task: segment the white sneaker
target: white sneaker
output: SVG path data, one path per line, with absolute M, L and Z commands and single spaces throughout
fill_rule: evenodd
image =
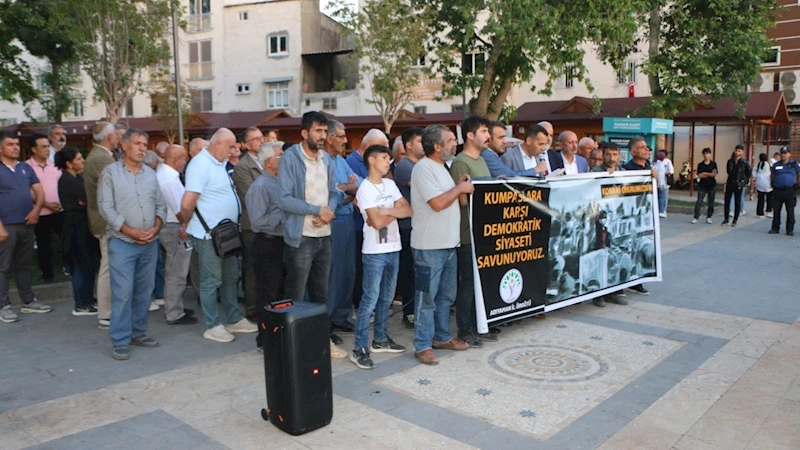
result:
M 235 340 L 235 337 L 225 329 L 227 328 L 221 324 L 209 329 L 204 332 L 203 337 L 210 340 L 218 342 L 225 343 L 231 342 Z
M 342 349 L 337 346 L 331 341 L 330 343 L 330 347 L 331 357 L 337 359 L 344 359 L 348 357 L 348 353 Z
M 164 306 L 165 304 L 165 300 L 162 298 L 158 298 L 153 300 L 154 303 L 159 306 Z
M 693 218 L 691 221 L 692 224 L 694 224 L 698 223 L 698 219 L 697 218 Z
M 234 324 L 230 324 L 225 327 L 229 333 L 253 333 L 258 331 L 257 325 L 244 318 L 238 322 Z
M 740 216 L 745 216 L 747 214 L 746 211 L 742 210 L 740 213 Z
M 150 312 L 159 310 L 159 306 L 155 301 L 151 301 L 150 305 L 148 309 Z
M 767 212 L 766 215 L 767 218 L 773 218 L 773 212 Z
M 706 218 L 706 223 L 709 224 L 713 224 L 713 222 L 711 218 Z
M 667 213 L 665 212 L 663 213 L 659 213 L 659 217 L 664 218 L 668 217 L 667 216 Z

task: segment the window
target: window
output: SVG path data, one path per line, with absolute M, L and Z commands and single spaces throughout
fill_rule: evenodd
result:
M 245 21 L 249 20 L 249 12 L 247 11 L 243 11 L 239 12 L 239 20 L 241 21 Z
M 420 68 L 425 66 L 426 65 L 426 61 L 425 56 L 422 56 L 414 60 L 413 64 L 412 62 L 412 67 L 416 67 Z
M 268 56 L 283 56 L 288 55 L 288 37 L 285 33 L 280 35 L 274 35 L 268 37 Z
M 574 66 L 566 66 L 560 71 L 560 75 L 557 81 L 557 88 L 561 88 L 563 89 L 568 88 L 572 88 L 574 84 Z
M 774 46 L 769 49 L 765 55 L 763 61 L 763 65 L 772 66 L 780 65 L 780 60 L 781 46 Z
M 470 53 L 464 55 L 462 61 L 462 73 L 465 75 L 480 75 L 484 73 L 485 69 L 486 61 L 486 57 L 485 53 Z
M 336 110 L 337 108 L 337 99 L 335 98 L 324 98 L 323 101 L 322 109 L 331 110 Z
M 125 111 L 125 117 L 134 117 L 134 108 L 133 99 L 131 98 L 126 102 Z
M 427 112 L 427 106 L 414 106 L 414 113 L 417 114 L 426 114 Z
M 268 84 L 268 108 L 278 108 L 289 107 L 289 83 L 275 83 L 273 84 Z
M 637 65 L 636 61 L 627 61 L 622 69 L 617 71 L 617 80 L 618 84 L 635 84 L 637 79 Z
M 209 79 L 213 78 L 213 66 L 211 52 L 211 40 L 195 41 L 189 43 L 189 79 L 195 80 L 202 79 Z
M 192 33 L 211 30 L 210 0 L 189 0 L 189 12 L 187 28 L 188 33 Z
M 249 94 L 250 92 L 250 84 L 248 83 L 241 83 L 236 85 L 237 93 L 238 94 Z
M 451 105 L 451 112 L 456 113 L 463 113 L 465 110 L 465 106 L 463 105 Z
M 74 99 L 72 105 L 72 115 L 76 117 L 80 117 L 84 116 L 84 104 L 82 99 Z
M 47 91 L 48 87 L 45 80 L 45 75 L 41 74 L 39 74 L 35 76 L 35 86 L 38 91 L 43 92 Z
M 213 104 L 212 89 L 203 89 L 201 90 L 196 90 L 192 92 L 192 112 L 207 112 L 213 110 Z

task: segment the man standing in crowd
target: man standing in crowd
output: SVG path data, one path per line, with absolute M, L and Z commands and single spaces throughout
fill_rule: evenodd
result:
M 590 153 L 588 159 L 588 164 L 591 172 L 593 168 L 604 165 L 604 149 L 598 148 L 594 148 Z
M 96 292 L 98 315 L 98 329 L 108 329 L 111 315 L 111 292 L 109 268 L 107 224 L 100 212 L 97 197 L 100 176 L 105 167 L 113 163 L 116 157 L 114 151 L 117 147 L 118 134 L 114 125 L 108 122 L 96 122 L 92 129 L 93 146 L 86 160 L 83 175 L 85 184 L 87 201 L 87 211 L 91 233 L 99 242 L 101 257 L 96 286 Z
M 278 140 L 278 136 L 276 131 L 266 128 L 262 131 L 262 133 L 264 137 L 264 142 L 277 142 Z
M 264 171 L 251 185 L 245 197 L 245 203 L 254 237 L 251 262 L 253 272 L 258 274 L 255 280 L 255 309 L 259 312 L 263 311 L 265 306 L 278 300 L 284 279 L 284 214 L 278 206 L 279 191 L 277 178 L 279 169 L 279 162 L 283 153 L 282 142 L 272 141 L 262 143 L 257 154 Z M 262 349 L 263 344 L 260 333 L 256 337 L 257 348 Z
M 651 155 L 651 151 L 645 140 L 642 136 L 637 136 L 630 139 L 628 143 L 628 147 L 631 153 L 632 159 L 622 167 L 627 170 L 650 170 L 653 177 L 657 176 L 656 175 L 652 168 L 650 160 Z M 627 288 L 635 293 L 642 295 L 649 295 L 649 291 L 640 284 Z
M 11 307 L 9 295 L 9 277 L 12 264 L 15 268 L 15 278 L 20 298 L 23 303 L 21 313 L 46 313 L 51 311 L 51 307 L 43 304 L 36 299 L 32 289 L 31 276 L 34 242 L 34 226 L 37 222 L 44 203 L 44 192 L 34 171 L 28 164 L 19 161 L 20 150 L 19 141 L 16 136 L 0 131 L 0 195 L 2 199 L 0 203 L 0 321 L 9 323 L 19 321 L 18 317 Z
M 38 249 L 37 253 L 39 265 L 45 285 L 55 282 L 53 265 L 56 247 L 60 249 L 61 236 L 63 225 L 63 218 L 62 209 L 58 195 L 58 181 L 61 176 L 61 172 L 55 165 L 54 161 L 49 158 L 50 147 L 48 138 L 41 134 L 34 134 L 30 140 L 30 145 L 32 156 L 26 163 L 33 169 L 42 187 L 44 194 L 44 203 L 39 216 L 39 220 L 35 226 L 36 241 Z M 54 238 L 56 245 L 54 249 Z
M 155 151 L 158 157 L 158 165 L 159 165 L 163 164 L 165 159 L 166 153 L 166 149 L 170 144 L 165 141 L 161 141 L 156 144 Z
M 116 160 L 122 160 L 124 155 L 124 148 L 122 140 L 123 135 L 128 131 L 128 127 L 122 124 L 115 124 L 114 127 L 116 135 L 115 146 L 112 150 L 115 156 Z
M 588 137 L 585 137 L 580 139 L 578 143 L 577 154 L 581 156 L 588 161 L 590 158 L 591 153 L 595 150 L 599 150 L 598 146 L 592 138 Z
M 329 120 L 324 149 L 332 163 L 337 190 L 337 206 L 334 211 L 335 218 L 331 224 L 331 238 L 332 254 L 337 256 L 331 261 L 328 285 L 328 308 L 332 336 L 337 332 L 353 333 L 353 324 L 347 321 L 353 307 L 354 275 L 356 271 L 356 246 L 360 244 L 356 239 L 353 200 L 360 184 L 363 180 L 355 174 L 341 155 L 347 140 L 345 126 L 336 120 Z
M 55 154 L 63 149 L 66 145 L 67 140 L 66 137 L 66 132 L 63 126 L 57 124 L 53 124 L 48 129 L 48 133 L 47 137 L 50 143 L 49 148 L 48 158 L 50 161 L 54 161 Z
M 605 172 L 612 174 L 618 171 L 624 171 L 625 169 L 619 166 L 620 155 L 619 148 L 615 143 L 605 143 L 602 147 L 602 158 L 601 163 L 594 166 L 589 172 Z M 593 304 L 598 307 L 605 307 L 607 302 L 622 305 L 627 305 L 628 301 L 623 298 L 624 294 L 621 290 L 617 292 L 598 297 L 593 299 Z M 600 150 L 592 150 L 591 154 L 593 155 Z M 600 225 L 605 225 L 601 221 Z M 602 229 L 597 232 L 602 233 Z
M 458 274 L 457 278 L 456 311 L 456 320 L 458 331 L 458 338 L 474 348 L 479 348 L 483 345 L 481 340 L 492 341 L 497 341 L 497 336 L 491 333 L 477 334 L 474 289 L 474 280 L 472 258 L 472 245 L 470 229 L 468 196 L 462 193 L 459 197 L 460 213 L 460 244 L 457 248 Z M 455 183 L 464 177 L 470 180 L 481 177 L 486 178 L 491 177 L 490 172 L 484 160 L 480 155 L 490 142 L 489 128 L 492 122 L 480 117 L 470 117 L 463 121 L 461 125 L 462 137 L 464 142 L 463 151 L 456 156 L 451 166 L 450 173 Z
M 278 205 L 285 214 L 284 229 L 284 240 L 286 244 L 284 251 L 287 272 L 286 287 L 287 297 L 298 301 L 304 300 L 307 292 L 309 301 L 316 303 L 326 303 L 328 299 L 328 288 L 331 260 L 331 226 L 338 200 L 333 164 L 323 151 L 327 134 L 327 116 L 311 110 L 303 115 L 301 123 L 302 142 L 288 149 L 282 156 L 278 176 L 279 194 Z M 334 344 L 333 339 L 342 339 L 331 332 L 331 356 L 337 358 L 345 358 L 348 354 Z
M 415 292 L 414 279 L 414 260 L 410 244 L 412 225 L 411 218 L 398 219 L 398 223 L 402 247 L 400 255 L 400 264 L 398 278 L 398 286 L 403 302 L 403 315 L 401 322 L 408 329 L 414 329 Z M 422 146 L 422 128 L 416 127 L 410 127 L 404 131 L 401 137 L 405 150 L 405 156 L 395 167 L 394 181 L 403 196 L 409 204 L 411 200 L 410 189 L 412 170 L 424 155 L 424 150 Z
M 667 177 L 674 174 L 674 167 L 671 161 L 667 158 L 667 154 L 665 150 L 659 150 L 657 153 L 657 160 L 653 165 L 657 173 L 657 184 L 659 217 L 667 218 L 667 207 L 669 190 L 670 186 L 667 182 Z
M 397 219 L 410 217 L 413 212 L 393 181 L 387 177 L 391 163 L 388 146 L 373 145 L 366 149 L 364 156 L 369 168 L 369 178 L 362 183 L 357 191 L 357 200 L 365 222 L 363 248 L 363 297 L 357 314 L 354 349 L 349 358 L 360 369 L 372 369 L 374 364 L 369 355 L 370 351 L 376 353 L 400 353 L 407 349 L 403 346 L 395 343 L 388 335 L 387 327 L 389 312 L 396 289 L 401 243 Z M 374 336 L 371 347 L 368 348 L 370 321 L 373 311 L 375 315 L 374 328 Z
M 752 168 L 743 157 L 745 148 L 741 145 L 737 145 L 731 159 L 727 163 L 727 170 L 728 176 L 725 188 L 725 202 L 724 207 L 726 212 L 725 217 L 721 225 L 729 224 L 731 200 L 734 202 L 734 217 L 731 226 L 735 228 L 741 209 L 743 189 L 748 185 Z
M 215 132 L 207 148 L 202 150 L 187 166 L 185 192 L 181 204 L 181 217 L 184 221 L 189 220 L 187 231 L 198 256 L 200 287 L 200 300 L 204 314 L 206 330 L 202 337 L 218 342 L 230 342 L 234 340 L 233 333 L 253 333 L 257 331 L 256 325 L 246 319 L 238 304 L 237 285 L 239 274 L 238 265 L 234 259 L 226 261 L 216 254 L 210 232 L 225 219 L 238 223 L 241 210 L 238 196 L 225 168 L 229 155 L 237 148 L 235 135 L 229 129 L 221 128 Z M 218 290 L 228 326 L 222 324 L 218 313 L 217 296 Z M 200 215 L 205 223 L 200 222 Z
M 148 309 L 154 287 L 158 245 L 156 239 L 166 216 L 166 206 L 154 171 L 143 163 L 147 147 L 148 135 L 141 130 L 129 129 L 123 136 L 125 155 L 123 160 L 107 166 L 102 172 L 97 196 L 100 212 L 107 225 L 109 265 L 112 289 L 112 310 L 109 336 L 113 346 L 112 357 L 118 360 L 127 360 L 130 356 L 129 345 L 153 348 L 159 346 L 158 341 L 146 336 L 148 325 Z
M 255 127 L 249 127 L 242 133 L 243 137 L 244 153 L 234 168 L 233 181 L 242 206 L 241 223 L 243 246 L 242 260 L 243 264 L 242 273 L 244 279 L 245 309 L 247 317 L 252 317 L 256 314 L 255 299 L 256 294 L 255 290 L 256 276 L 253 270 L 251 253 L 255 235 L 252 231 L 246 204 L 244 200 L 250 186 L 263 172 L 263 167 L 258 158 L 259 147 L 264 140 L 261 130 Z
M 189 155 L 191 159 L 198 155 L 200 152 L 202 150 L 208 146 L 208 142 L 202 138 L 195 138 L 190 141 L 189 147 Z
M 776 234 L 780 231 L 781 217 L 781 209 L 785 204 L 786 210 L 786 234 L 792 237 L 795 221 L 794 210 L 796 203 L 796 194 L 795 190 L 800 182 L 800 166 L 796 161 L 791 158 L 791 153 L 788 147 L 783 147 L 779 150 L 781 159 L 772 166 L 772 172 L 771 177 L 773 189 L 772 195 L 773 207 L 773 220 L 770 234 Z
M 442 125 L 431 125 L 423 130 L 422 141 L 425 155 L 413 169 L 411 184 L 411 204 L 415 206 L 412 218 L 411 244 L 414 251 L 416 288 L 415 305 L 415 337 L 414 344 L 417 359 L 423 364 L 434 365 L 439 363 L 432 349 L 466 350 L 470 345 L 459 339 L 452 337 L 449 328 L 450 308 L 455 301 L 457 277 L 457 256 L 456 249 L 460 241 L 460 214 L 458 202 L 460 194 L 472 194 L 475 190 L 468 175 L 464 175 L 456 185 L 445 166 L 445 162 L 454 160 L 457 143 L 454 133 Z
M 559 142 L 561 153 L 562 163 L 565 175 L 574 175 L 580 173 L 584 173 L 588 172 L 588 164 L 586 159 L 582 156 L 577 154 L 578 144 L 578 140 L 577 136 L 573 131 L 565 130 L 559 134 Z
M 524 142 L 508 150 L 501 157 L 502 162 L 510 169 L 515 172 L 532 171 L 540 175 L 546 175 L 549 171 L 549 163 L 545 153 L 548 141 L 548 134 L 546 130 L 538 125 L 528 126 Z
M 488 146 L 481 153 L 481 157 L 484 159 L 492 177 L 510 177 L 524 175 L 535 175 L 536 171 L 532 169 L 519 171 L 511 169 L 504 164 L 501 158 L 506 152 L 506 131 L 505 124 L 499 121 L 495 121 L 489 126 L 490 140 Z
M 156 172 L 158 182 L 167 207 L 166 222 L 159 233 L 159 240 L 166 253 L 164 298 L 166 320 L 168 324 L 194 324 L 199 321 L 184 308 L 183 298 L 192 252 L 186 231 L 180 224 L 188 222 L 180 217 L 180 206 L 185 190 L 179 175 L 183 172 L 188 161 L 188 152 L 180 145 L 168 145 L 164 153 L 165 157 L 164 163 L 159 166 Z
M 694 210 L 694 216 L 691 223 L 697 223 L 700 217 L 700 213 L 704 198 L 708 195 L 708 205 L 706 217 L 706 223 L 709 224 L 713 223 L 711 219 L 714 211 L 714 207 L 716 188 L 716 178 L 718 171 L 716 162 L 712 161 L 712 151 L 709 147 L 702 150 L 703 161 L 699 163 L 697 168 L 696 177 L 699 181 L 697 187 L 698 191 L 698 195 Z

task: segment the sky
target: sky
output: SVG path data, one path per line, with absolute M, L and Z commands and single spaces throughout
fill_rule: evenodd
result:
M 326 9 L 329 3 L 334 3 L 330 0 L 320 0 L 320 10 L 323 12 L 327 12 Z M 358 1 L 354 0 L 347 0 L 349 4 L 350 3 L 355 7 Z

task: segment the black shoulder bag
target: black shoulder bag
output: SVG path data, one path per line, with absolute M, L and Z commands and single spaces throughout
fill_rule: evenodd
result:
M 224 259 L 240 254 L 243 246 L 241 236 L 239 224 L 234 222 L 229 219 L 224 219 L 217 224 L 213 229 L 209 229 L 198 208 L 195 208 L 195 212 L 204 228 L 211 236 L 212 242 L 217 256 Z M 233 192 L 236 199 L 239 217 L 241 217 L 241 211 L 238 196 L 234 190 Z M 233 190 L 233 184 L 231 186 Z

